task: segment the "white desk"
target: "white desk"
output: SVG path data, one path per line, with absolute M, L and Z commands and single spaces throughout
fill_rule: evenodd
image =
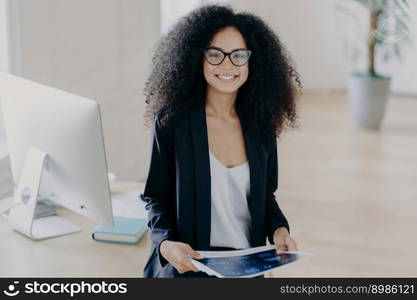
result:
M 64 208 L 57 208 L 57 214 L 81 227 L 82 231 L 78 233 L 39 241 L 34 241 L 13 230 L 5 218 L 0 217 L 0 277 L 143 277 L 143 269 L 149 254 L 150 248 L 149 231 L 138 244 L 132 245 L 105 243 L 94 241 L 91 237 L 91 233 L 98 223 Z M 112 193 L 115 193 L 137 189 L 143 189 L 144 183 L 116 183 L 112 188 Z M 11 199 L 6 200 L 0 200 L 0 211 L 11 205 Z

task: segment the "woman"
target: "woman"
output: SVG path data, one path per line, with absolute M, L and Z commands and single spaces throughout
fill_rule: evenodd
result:
M 286 125 L 295 126 L 297 85 L 301 88 L 297 73 L 292 66 L 288 55 L 273 31 L 258 17 L 245 13 L 237 14 L 228 6 L 209 5 L 198 9 L 180 20 L 173 30 L 162 38 L 153 59 L 153 68 L 145 87 L 147 110 L 146 117 L 153 118 L 153 140 L 149 170 L 143 197 L 147 204 L 152 243 L 151 254 L 144 270 L 144 277 L 209 277 L 205 273 L 199 272 L 191 262 L 190 257 L 201 258 L 197 250 L 227 250 L 261 246 L 266 244 L 266 239 L 277 247 L 277 251 L 297 250 L 296 244 L 290 235 L 288 222 L 278 206 L 274 194 L 277 188 L 277 137 Z

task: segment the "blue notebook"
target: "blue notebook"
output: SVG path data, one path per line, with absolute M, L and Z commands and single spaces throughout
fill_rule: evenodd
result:
M 137 243 L 147 230 L 147 220 L 138 218 L 121 217 L 115 216 L 114 219 L 114 227 L 108 225 L 102 224 L 96 227 L 92 235 L 92 238 L 97 241 L 118 243 L 122 243 L 133 244 Z

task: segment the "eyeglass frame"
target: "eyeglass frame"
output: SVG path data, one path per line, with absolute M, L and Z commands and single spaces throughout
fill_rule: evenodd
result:
M 230 52 L 226 52 L 221 49 L 217 47 L 208 47 L 204 49 L 204 57 L 209 64 L 214 65 L 218 65 L 222 64 L 226 57 L 229 57 L 230 62 L 234 65 L 237 66 L 243 66 L 248 63 L 252 52 L 251 50 L 244 48 L 237 48 Z M 211 49 L 212 49 L 220 51 L 223 55 L 223 59 L 218 64 L 214 64 L 208 61 L 208 60 L 206 56 L 206 52 Z M 232 61 L 231 56 L 234 52 L 240 51 L 242 50 L 247 51 L 248 53 L 248 57 L 247 61 L 243 64 L 239 65 L 237 65 Z

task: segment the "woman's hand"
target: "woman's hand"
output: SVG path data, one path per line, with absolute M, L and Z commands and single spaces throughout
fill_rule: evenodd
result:
M 180 242 L 176 242 L 168 240 L 164 240 L 160 245 L 160 252 L 165 259 L 180 273 L 184 273 L 189 271 L 198 272 L 199 270 L 193 265 L 191 261 L 190 256 L 193 258 L 200 259 L 204 257 L 197 252 L 191 248 L 191 246 L 185 243 Z
M 277 251 L 278 254 L 283 251 L 298 251 L 297 245 L 290 235 L 286 227 L 280 227 L 275 230 L 273 237 L 274 243 L 276 245 Z

